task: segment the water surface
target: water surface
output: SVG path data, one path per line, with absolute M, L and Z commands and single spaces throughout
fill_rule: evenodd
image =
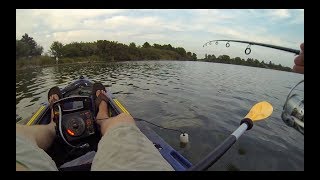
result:
M 304 170 L 304 136 L 293 129 L 286 126 L 281 119 L 281 111 L 287 95 L 292 86 L 304 78 L 304 75 L 287 72 L 251 67 L 203 62 L 169 61 L 139 61 L 137 62 L 128 62 L 101 64 L 87 64 L 20 70 L 16 71 L 16 106 L 17 120 L 28 118 L 38 108 L 40 103 L 47 101 L 47 92 L 53 86 L 64 87 L 71 81 L 83 75 L 94 81 L 99 81 L 108 87 L 127 108 L 134 117 L 145 119 L 166 127 L 183 129 L 189 133 L 190 144 L 183 148 L 179 146 L 179 134 L 152 127 L 163 139 L 180 152 L 193 163 L 198 162 L 217 146 L 238 127 L 240 121 L 254 104 L 260 101 L 268 101 L 273 105 L 274 111 L 271 117 L 265 121 L 257 122 L 251 130 L 245 133 L 233 147 L 216 163 L 209 170 L 291 170 Z M 298 92 L 303 98 L 303 84 Z

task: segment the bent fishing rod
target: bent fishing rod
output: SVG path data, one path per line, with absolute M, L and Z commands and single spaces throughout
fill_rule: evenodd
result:
M 247 48 L 245 50 L 245 54 L 248 55 L 251 53 L 251 45 L 256 45 L 271 48 L 280 50 L 293 53 L 297 55 L 301 54 L 300 53 L 300 50 L 290 48 L 279 46 L 269 44 L 254 42 L 249 41 L 231 40 L 212 40 L 207 42 L 202 46 L 204 47 L 210 45 L 215 42 L 216 45 L 218 45 L 218 42 L 221 41 L 226 41 L 226 47 L 230 47 L 230 43 L 228 42 L 234 42 L 248 44 Z

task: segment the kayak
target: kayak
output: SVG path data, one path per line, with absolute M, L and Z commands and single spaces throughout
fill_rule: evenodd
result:
M 72 82 L 64 88 L 60 88 L 63 98 L 54 104 L 60 103 L 59 108 L 60 117 L 59 126 L 57 123 L 57 137 L 50 148 L 46 151 L 55 162 L 60 171 L 65 171 L 90 170 L 93 159 L 97 149 L 98 143 L 101 138 L 101 134 L 93 120 L 96 114 L 94 106 L 92 94 L 91 94 L 93 82 L 81 75 L 80 78 Z M 166 161 L 177 171 L 185 171 L 193 165 L 183 156 L 162 139 L 159 135 L 148 126 L 145 122 L 136 120 L 136 125 L 140 130 L 155 146 Z M 23 123 L 27 125 L 46 124 L 50 123 L 51 111 L 48 102 L 43 102 L 40 107 L 29 120 Z M 110 116 L 115 116 L 121 113 L 126 113 L 130 114 L 126 108 L 116 98 L 108 88 L 106 88 L 107 94 L 109 100 L 108 105 Z

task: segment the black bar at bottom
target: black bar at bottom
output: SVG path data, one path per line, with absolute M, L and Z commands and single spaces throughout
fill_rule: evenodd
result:
M 188 171 L 201 171 L 206 170 L 214 164 L 224 153 L 228 151 L 228 150 L 236 141 L 237 140 L 235 136 L 233 135 L 231 135 L 226 139 L 213 151 L 197 164 L 189 168 Z

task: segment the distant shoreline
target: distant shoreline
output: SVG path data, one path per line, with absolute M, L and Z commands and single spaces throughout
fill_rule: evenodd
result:
M 196 61 L 191 60 L 187 60 L 165 59 L 150 60 L 152 59 L 148 60 L 137 60 L 119 61 L 115 60 L 111 61 L 101 61 L 103 60 L 97 61 L 86 61 L 70 62 L 66 62 L 55 64 L 57 63 L 51 64 L 40 64 L 42 65 L 32 63 L 21 66 L 16 66 L 16 70 L 24 70 L 32 68 L 41 68 L 50 67 L 67 65 L 86 64 L 105 64 L 110 63 L 125 62 L 129 62 L 148 61 L 184 61 L 203 62 L 211 63 L 224 64 L 228 64 L 230 63 L 214 62 L 206 61 L 203 59 L 199 59 Z M 247 65 L 239 64 L 234 64 L 232 65 L 237 65 L 251 67 L 261 68 L 266 69 L 277 70 L 287 72 L 292 72 L 292 71 L 276 69 L 265 67 L 259 67 Z
M 53 64 L 37 65 L 31 64 L 20 67 L 17 67 L 16 65 L 16 70 L 23 70 L 31 68 L 39 68 L 52 67 L 57 66 L 68 65 L 83 64 L 102 64 L 107 62 L 104 61 L 94 61 L 90 62 L 79 62 L 63 63 Z
M 191 61 L 189 60 L 185 60 L 167 59 L 162 59 L 154 60 L 150 59 L 148 60 L 137 60 L 119 61 L 115 60 L 111 61 L 101 61 L 103 60 L 97 61 L 81 61 L 75 62 L 59 63 L 41 64 L 37 64 L 30 62 L 30 64 L 25 64 L 22 66 L 17 66 L 18 62 L 17 64 L 16 62 L 16 70 L 23 70 L 33 68 L 41 68 L 50 67 L 59 66 L 68 65 L 85 64 L 103 64 L 108 63 L 117 62 L 140 61 Z M 33 61 L 35 60 L 31 60 L 29 61 Z

